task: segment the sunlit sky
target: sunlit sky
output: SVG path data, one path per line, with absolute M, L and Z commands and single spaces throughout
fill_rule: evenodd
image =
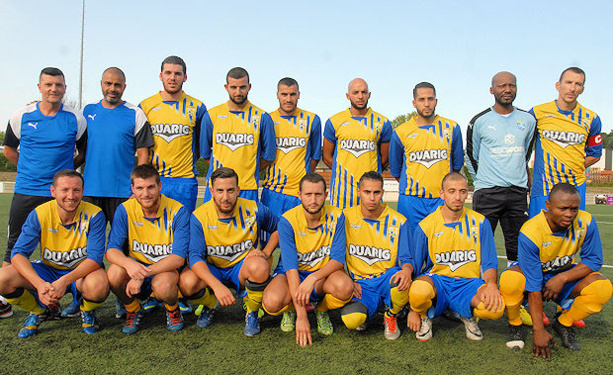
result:
M 300 107 L 318 113 L 323 120 L 349 106 L 345 94 L 351 78 L 361 77 L 368 81 L 372 94 L 369 106 L 391 119 L 412 110 L 411 91 L 416 82 L 429 81 L 437 87 L 438 114 L 456 120 L 463 129 L 473 116 L 494 103 L 489 88 L 492 75 L 501 70 L 512 71 L 518 78 L 517 106 L 524 109 L 558 98 L 555 84 L 561 71 L 569 66 L 578 65 L 588 73 L 585 91 L 578 101 L 601 116 L 604 133 L 613 129 L 613 68 L 613 29 L 610 24 L 613 13 L 613 1 L 515 1 L 511 2 L 459 1 L 414 2 L 398 1 L 221 2 L 203 1 L 88 1 L 85 5 L 85 35 L 83 85 L 83 105 L 100 100 L 100 75 L 105 68 L 116 65 L 126 72 L 128 86 L 123 99 L 136 104 L 162 88 L 159 78 L 160 63 L 168 55 L 175 54 L 184 58 L 188 66 L 184 91 L 213 107 L 228 99 L 223 86 L 227 71 L 234 66 L 243 66 L 249 71 L 253 87 L 249 95 L 250 102 L 270 111 L 277 109 L 276 84 L 281 77 L 289 76 L 298 80 L 301 92 Z M 46 66 L 57 66 L 65 72 L 68 88 L 67 99 L 75 103 L 78 99 L 82 0 L 32 1 L 4 1 L 0 3 L 0 44 L 4 53 L 0 63 L 4 88 L 0 94 L 0 119 L 6 122 L 13 111 L 40 97 L 36 85 L 40 70 Z

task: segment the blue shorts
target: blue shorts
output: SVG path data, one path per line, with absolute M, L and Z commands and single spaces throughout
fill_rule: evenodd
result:
M 235 265 L 231 267 L 223 268 L 217 267 L 210 264 L 207 264 L 210 271 L 213 275 L 225 285 L 229 287 L 234 288 L 240 298 L 244 298 L 247 294 L 245 288 L 240 283 L 239 274 L 245 258 L 243 258 L 240 262 Z
M 161 193 L 170 198 L 177 201 L 186 207 L 190 213 L 194 211 L 196 205 L 198 189 L 198 181 L 194 178 L 161 177 L 162 186 Z
M 33 268 L 36 272 L 40 278 L 49 283 L 52 283 L 57 280 L 61 277 L 73 271 L 72 269 L 63 270 L 54 268 L 45 264 L 41 260 L 37 260 L 31 262 Z M 77 296 L 78 292 L 75 281 L 69 285 L 66 289 L 66 293 L 71 293 L 75 296 Z M 38 297 L 36 293 L 35 294 L 38 300 Z
M 397 211 L 406 217 L 409 223 L 409 227 L 412 233 L 419 223 L 427 216 L 433 212 L 445 202 L 440 198 L 423 198 L 407 195 L 400 194 L 398 200 Z
M 573 302 L 575 298 L 571 299 L 569 297 L 575 287 L 582 279 L 578 279 L 565 284 L 560 292 L 554 302 L 561 306 L 564 309 L 568 309 Z M 543 274 L 543 282 L 542 286 L 544 287 L 545 285 L 550 279 L 559 274 L 559 273 L 551 273 Z M 519 262 L 515 261 L 510 264 L 507 269 L 511 267 L 518 266 L 519 268 Z M 564 269 L 564 272 L 574 268 L 577 264 L 572 264 L 570 268 Z
M 463 317 L 468 318 L 472 317 L 471 301 L 481 286 L 485 285 L 485 281 L 478 278 L 456 278 L 435 274 L 427 273 L 426 276 L 429 276 L 432 280 L 436 289 L 436 303 L 428 310 L 428 317 L 433 318 L 442 315 L 446 310 L 450 309 L 456 312 Z
M 301 205 L 301 201 L 298 197 L 276 192 L 269 189 L 264 188 L 262 191 L 261 202 L 269 208 L 277 217 L 281 217 L 285 212 L 299 205 Z
M 239 197 L 257 202 L 259 202 L 258 195 L 258 191 L 256 190 L 240 190 L 239 195 Z M 205 190 L 204 198 L 203 199 L 203 203 L 205 203 L 211 200 L 211 193 L 209 188 L 207 187 Z
M 279 264 L 273 273 L 273 278 L 278 275 L 286 275 L 286 271 L 283 268 L 280 262 L 279 263 Z M 320 301 L 323 296 L 318 295 L 315 290 L 316 289 L 313 289 L 310 296 L 310 302 L 316 302 Z M 309 271 L 298 271 L 299 275 L 300 282 L 303 282 L 305 278 L 311 274 L 313 272 Z
M 383 303 L 390 307 L 392 305 L 390 289 L 391 291 L 391 278 L 402 268 L 398 267 L 392 267 L 383 274 L 374 278 L 354 280 L 354 281 L 362 287 L 362 295 L 359 299 L 354 297 L 351 301 L 359 301 L 367 307 L 368 313 L 368 321 L 376 313 L 378 309 Z
M 531 218 L 539 214 L 542 210 L 546 210 L 545 202 L 548 200 L 548 196 L 530 196 L 529 213 L 529 217 Z M 579 192 L 581 199 L 579 210 L 585 210 L 586 202 L 586 183 L 581 184 L 583 185 L 576 186 Z

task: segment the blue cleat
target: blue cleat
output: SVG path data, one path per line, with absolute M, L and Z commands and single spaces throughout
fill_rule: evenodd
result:
M 38 328 L 44 319 L 43 318 L 42 314 L 31 314 L 25 320 L 23 325 L 18 334 L 18 337 L 22 338 L 26 338 L 34 335 L 38 332 Z
M 246 322 L 245 326 L 244 333 L 246 336 L 251 337 L 256 335 L 260 333 L 260 328 L 258 312 L 257 311 L 253 311 L 251 312 L 247 312 L 245 318 L 245 322 Z
M 82 331 L 87 334 L 93 334 L 97 333 L 99 329 L 94 311 L 82 311 L 81 309 L 80 313 L 81 317 L 81 321 Z
M 206 328 L 210 326 L 213 322 L 213 318 L 215 313 L 215 309 L 213 308 L 209 308 L 203 305 L 199 305 L 202 307 L 198 320 L 197 318 L 197 326 L 201 327 L 202 328 Z
M 127 314 L 125 307 L 121 301 L 117 300 L 116 303 L 116 311 L 115 318 L 120 319 L 125 318 Z
M 145 314 L 144 309 L 140 308 L 137 312 L 127 312 L 126 317 L 126 321 L 124 327 L 121 331 L 125 334 L 133 334 L 139 330 L 139 325 L 141 320 Z
M 182 329 L 183 327 L 183 319 L 182 314 L 179 308 L 177 308 L 173 311 L 166 310 L 167 322 L 167 329 L 172 332 L 176 332 Z
M 81 315 L 80 307 L 80 303 L 78 301 L 76 302 L 73 298 L 73 300 L 69 306 L 61 312 L 61 317 L 64 318 L 73 318 L 77 317 Z
M 149 313 L 154 311 L 161 307 L 163 303 L 155 298 L 153 297 L 149 297 L 145 302 L 143 305 L 143 309 L 145 313 Z
M 179 308 L 182 314 L 190 314 L 193 312 L 193 308 L 192 307 L 188 301 L 183 299 L 180 299 L 178 303 L 179 304 Z

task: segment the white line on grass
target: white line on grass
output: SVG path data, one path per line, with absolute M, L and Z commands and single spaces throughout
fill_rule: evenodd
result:
M 603 268 L 609 268 L 613 269 L 613 265 L 602 265 Z M 507 259 L 506 256 L 497 256 L 497 258 L 502 259 Z

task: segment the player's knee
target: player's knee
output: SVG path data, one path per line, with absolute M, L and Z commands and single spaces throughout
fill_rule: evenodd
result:
M 263 258 L 259 257 L 250 258 L 248 264 L 244 264 L 243 267 L 247 267 L 247 278 L 252 281 L 261 283 L 266 281 L 270 276 L 270 266 L 268 262 Z
M 526 280 L 524 275 L 520 272 L 508 270 L 502 273 L 500 279 L 500 292 L 507 305 L 512 306 L 518 305 L 522 301 L 525 288 L 525 284 Z
M 584 288 L 583 289 L 580 294 L 588 298 L 595 303 L 590 304 L 586 304 L 589 308 L 591 314 L 595 313 L 600 312 L 602 307 L 611 297 L 613 293 L 613 286 L 610 280 L 606 279 L 599 279 L 594 281 Z
M 263 308 L 268 314 L 273 315 L 279 315 L 281 309 L 283 309 L 285 300 L 279 293 L 271 292 L 266 291 L 263 296 L 262 303 Z
M 358 301 L 355 301 L 345 305 L 341 311 L 341 318 L 346 327 L 353 330 L 357 329 L 358 327 L 366 322 L 368 315 L 368 311 L 366 306 L 362 303 Z
M 424 280 L 415 280 L 411 285 L 409 292 L 409 303 L 411 307 L 417 310 L 424 310 L 426 307 L 431 305 L 431 301 L 435 295 L 433 286 L 428 282 Z
M 337 298 L 341 300 L 347 300 L 351 298 L 353 293 L 353 282 L 347 275 L 343 273 L 334 278 L 333 284 L 331 285 L 334 291 L 332 294 Z
M 162 299 L 166 296 L 174 296 L 178 295 L 178 275 L 174 272 L 164 272 L 153 276 L 151 283 L 151 287 L 155 295 Z
M 83 282 L 83 292 L 85 296 L 89 299 L 95 301 L 104 300 L 108 296 L 110 287 L 106 275 L 103 271 L 101 272 L 94 272 L 86 276 Z
M 107 277 L 109 282 L 112 287 L 122 286 L 129 280 L 129 276 L 124 268 L 113 264 L 112 263 L 107 271 Z

